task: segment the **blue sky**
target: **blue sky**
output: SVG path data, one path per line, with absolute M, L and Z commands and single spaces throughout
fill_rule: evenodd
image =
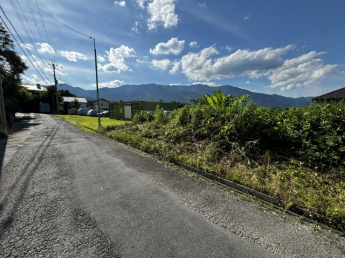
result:
M 49 63 L 56 62 L 58 80 L 86 89 L 95 89 L 95 73 L 93 43 L 87 36 L 95 37 L 98 60 L 99 87 L 116 87 L 127 84 L 141 84 L 152 83 L 168 85 L 187 85 L 202 83 L 213 86 L 222 85 L 231 85 L 257 92 L 295 97 L 320 95 L 345 86 L 345 14 L 345 1 L 341 0 L 212 0 L 207 1 L 189 0 L 125 0 L 113 1 L 61 0 L 57 1 L 37 0 L 22 1 L 13 0 L 0 4 L 29 50 L 25 56 L 16 43 L 16 49 L 30 68 L 22 78 L 24 83 L 43 83 L 47 76 L 53 82 L 52 68 Z M 45 75 L 40 76 L 26 56 L 35 59 L 34 65 L 39 72 Z M 2 17 L 15 34 L 7 19 L 0 13 Z M 69 29 L 61 22 L 74 29 Z

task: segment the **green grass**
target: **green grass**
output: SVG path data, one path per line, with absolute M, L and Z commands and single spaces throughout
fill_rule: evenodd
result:
M 73 115 L 57 115 L 60 117 L 69 122 L 78 126 L 78 127 L 90 129 L 96 131 L 98 131 L 98 117 L 83 116 Z M 101 117 L 100 120 L 101 120 L 101 124 L 103 128 L 110 126 L 117 126 L 127 124 L 131 122 L 111 119 L 107 117 Z

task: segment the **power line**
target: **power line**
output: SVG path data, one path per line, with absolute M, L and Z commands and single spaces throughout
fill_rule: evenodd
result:
M 41 75 L 31 60 L 25 52 L 7 25 L 1 16 L 0 17 L 4 24 L 11 34 L 13 38 L 14 38 L 18 45 L 20 47 L 24 54 L 28 59 L 38 73 L 41 77 L 44 81 L 45 80 L 42 75 L 43 74 L 46 78 L 49 83 L 50 81 L 46 75 L 40 67 L 34 58 L 33 58 L 31 53 L 24 42 L 23 41 L 18 33 L 12 23 L 7 16 L 3 9 L 1 5 L 0 4 L 0 8 L 5 17 L 11 25 L 19 39 L 20 39 L 27 51 L 30 55 L 35 63 L 42 73 Z
M 38 50 L 36 45 L 34 42 L 38 43 L 32 31 L 28 21 L 25 16 L 23 11 L 18 1 L 17 0 L 17 5 L 15 1 L 11 1 L 12 6 L 15 11 L 17 16 L 21 23 L 23 28 L 28 36 L 28 37 L 31 42 L 31 43 L 35 48 L 40 58 L 41 59 L 46 61 L 48 65 L 49 62 L 47 62 L 46 58 L 43 58 Z M 25 19 L 27 26 L 25 26 L 24 19 Z M 19 10 L 20 8 L 21 13 L 21 15 L 19 11 Z M 29 33 L 30 30 L 31 36 Z M 19 8 L 18 7 L 19 5 Z
M 29 3 L 37 8 L 41 11 L 43 12 L 50 17 L 64 26 L 77 33 L 81 35 L 90 38 L 88 39 L 92 39 L 94 38 L 90 36 L 78 31 L 62 22 L 57 19 L 46 12 L 38 6 L 32 3 L 28 0 Z
M 51 45 L 50 42 L 46 29 L 43 21 L 40 9 L 38 9 L 39 11 L 40 16 L 44 30 L 48 41 L 49 45 Z M 36 4 L 38 7 L 38 3 L 37 0 L 36 0 Z
M 30 4 L 29 7 L 33 20 L 36 27 L 36 28 L 41 40 L 41 42 L 44 42 L 40 32 L 38 28 L 36 20 L 30 7 Z
M 31 8 L 29 4 L 28 5 L 29 9 L 33 20 L 36 27 L 38 33 L 40 37 L 42 43 L 44 43 L 44 41 L 40 32 L 35 18 Z M 53 58 L 51 59 L 54 59 L 54 56 L 50 53 L 49 53 Z
M 12 32 L 7 25 L 1 16 L 0 17 L 0 18 L 7 29 L 17 43 L 19 47 L 20 47 L 24 54 L 28 59 L 41 78 L 41 79 L 45 80 L 41 74 L 37 69 L 30 59 L 29 58 L 23 49 L 20 45 L 16 38 L 14 36 Z

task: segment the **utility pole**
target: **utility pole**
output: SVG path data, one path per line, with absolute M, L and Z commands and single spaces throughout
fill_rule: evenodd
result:
M 56 105 L 56 114 L 60 113 L 59 112 L 59 109 L 58 96 L 57 86 L 58 82 L 56 78 L 55 69 L 55 63 L 53 63 L 52 66 L 53 66 L 54 82 L 55 89 Z
M 7 126 L 6 115 L 4 101 L 3 93 L 2 82 L 2 76 L 0 73 L 0 134 L 3 134 L 7 136 L 8 132 L 7 131 Z
M 97 94 L 98 116 L 98 129 L 101 129 L 102 125 L 101 127 L 100 114 L 100 106 L 99 97 L 98 80 L 98 75 L 97 60 L 97 56 L 95 42 L 95 38 L 93 38 L 94 46 L 95 63 L 96 77 L 96 84 Z

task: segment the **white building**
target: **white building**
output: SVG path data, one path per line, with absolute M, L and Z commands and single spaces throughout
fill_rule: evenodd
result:
M 109 111 L 109 107 L 110 101 L 107 100 L 102 98 L 100 99 L 99 100 L 100 111 Z M 88 103 L 88 107 L 91 109 L 97 109 L 98 105 L 98 101 L 96 100 L 92 101 L 89 101 Z
M 71 108 L 70 107 L 70 103 L 76 100 L 80 103 L 80 108 L 86 108 L 87 100 L 85 98 L 73 97 L 63 97 L 63 102 L 62 104 L 64 113 L 67 114 L 72 114 L 73 112 Z

